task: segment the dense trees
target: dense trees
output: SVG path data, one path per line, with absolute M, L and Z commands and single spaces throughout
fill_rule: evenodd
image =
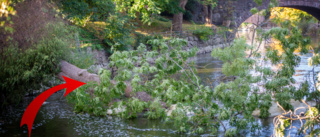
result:
M 113 13 L 114 9 L 114 5 L 112 0 L 75 0 L 60 0 L 58 4 L 60 5 L 62 12 L 66 13 L 67 17 L 73 22 L 78 25 L 84 26 L 90 21 L 101 21 L 106 20 L 110 13 Z

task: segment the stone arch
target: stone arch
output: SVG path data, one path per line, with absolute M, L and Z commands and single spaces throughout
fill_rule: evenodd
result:
M 318 19 L 320 22 L 320 0 L 279 0 L 279 7 L 285 7 L 298 9 L 306 12 Z M 246 9 L 248 10 L 243 11 L 242 16 L 239 16 L 235 17 L 235 27 L 237 27 L 244 22 L 249 18 L 252 16 L 253 16 L 250 11 L 251 8 Z M 258 8 L 259 10 L 266 9 L 269 2 L 269 0 L 265 0 L 267 1 L 264 1 L 263 6 L 259 6 Z M 237 12 L 236 10 L 235 12 Z

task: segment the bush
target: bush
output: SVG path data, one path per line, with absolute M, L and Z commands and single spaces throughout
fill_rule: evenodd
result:
M 204 28 L 195 30 L 194 29 L 193 34 L 199 38 L 204 41 L 207 41 L 209 38 L 209 36 L 214 35 L 214 32 L 211 28 L 205 27 Z
M 124 16 L 117 14 L 113 15 L 109 15 L 111 16 L 107 19 L 106 24 L 104 41 L 108 46 L 111 46 L 107 48 L 111 50 L 107 51 L 111 53 L 113 49 L 116 50 L 121 50 L 119 51 L 127 50 L 129 45 L 133 42 L 133 40 L 130 36 L 130 34 L 134 27 L 132 23 L 130 23 L 129 18 L 126 16 Z
M 186 20 L 191 21 L 193 16 L 191 12 L 188 10 L 187 9 L 184 13 L 183 18 Z
M 1 81 L 0 79 L 1 99 L 1 104 L 3 105 L 11 103 L 16 103 L 20 102 L 22 97 L 27 93 L 31 92 L 35 89 L 39 88 L 41 83 L 46 84 L 45 79 L 54 76 L 59 70 L 59 63 L 60 59 L 66 58 L 66 53 L 70 44 L 70 31 L 65 27 L 63 23 L 58 23 L 56 24 L 48 24 L 45 28 L 50 35 L 45 36 L 39 41 L 35 44 L 30 46 L 30 48 L 23 50 L 18 47 L 18 45 L 11 45 L 7 47 L 3 48 L 0 54 L 1 59 L 0 62 L 0 69 L 3 71 L 0 73 Z
M 141 43 L 142 43 L 146 45 L 148 50 L 151 50 L 153 48 L 152 45 L 146 43 L 150 40 L 159 39 L 163 39 L 163 37 L 159 34 L 154 35 L 152 36 L 148 35 L 144 35 L 140 33 L 135 33 L 136 37 L 136 40 L 134 46 L 135 50 L 140 44 Z

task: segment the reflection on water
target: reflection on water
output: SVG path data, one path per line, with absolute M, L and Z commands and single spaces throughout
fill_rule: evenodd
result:
M 72 108 L 69 104 L 67 104 L 65 99 L 59 100 L 62 94 L 61 92 L 53 95 L 47 100 L 48 103 L 42 106 L 37 115 L 32 129 L 32 137 L 82 137 L 109 136 L 176 136 L 184 136 L 177 133 L 173 130 L 172 124 L 166 123 L 160 120 L 149 120 L 145 118 L 140 118 L 133 120 L 124 120 L 120 118 L 112 116 L 100 117 L 95 116 L 91 116 L 87 114 L 77 114 L 73 113 Z M 20 129 L 20 121 L 22 117 L 24 110 L 33 98 L 28 97 L 26 102 L 21 106 L 12 109 L 2 113 L 0 117 L 0 136 L 3 137 L 28 136 L 27 126 L 25 125 Z
M 219 60 L 213 58 L 210 53 L 208 53 L 206 54 L 198 55 L 195 60 L 195 61 L 197 68 L 198 76 L 199 76 L 201 80 L 201 84 L 203 84 L 209 86 L 215 87 L 219 82 L 214 80 L 222 76 L 224 76 L 221 71 L 223 70 L 221 70 L 223 63 L 223 62 Z M 216 82 L 213 82 L 214 81 Z

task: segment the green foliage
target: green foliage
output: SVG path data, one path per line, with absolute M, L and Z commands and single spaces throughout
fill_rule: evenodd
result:
M 128 45 L 132 43 L 133 40 L 132 39 L 130 36 L 130 34 L 133 28 L 133 24 L 129 22 L 129 19 L 125 16 L 123 16 L 119 14 L 114 14 L 116 15 L 110 15 L 106 21 L 106 27 L 104 31 L 105 31 L 104 42 L 108 44 L 110 46 L 112 46 L 111 51 L 114 50 L 126 50 Z
M 118 11 L 123 13 L 124 12 L 128 13 L 128 16 L 134 18 L 140 18 L 136 16 L 138 12 L 142 17 L 142 22 L 144 23 L 148 23 L 150 26 L 151 20 L 151 18 L 150 18 L 153 14 L 155 15 L 159 15 L 164 8 L 170 9 L 172 9 L 167 7 L 177 6 L 175 5 L 169 5 L 174 1 L 148 0 L 142 0 L 138 1 L 134 0 L 113 0 L 116 6 L 115 9 Z
M 10 16 L 13 15 L 17 14 L 16 13 L 15 9 L 13 7 L 14 4 L 20 1 L 6 0 L 7 1 L 3 0 L 0 0 L 1 6 L 0 4 L 0 9 L 1 13 L 0 14 L 0 18 L 5 18 L 0 21 L 0 29 L 4 29 L 5 32 L 9 33 L 13 33 L 14 30 L 12 26 L 11 26 L 13 23 Z
M 144 115 L 150 119 L 166 118 L 173 123 L 180 132 L 190 132 L 203 133 L 205 126 L 212 126 L 213 129 L 219 128 L 217 119 L 211 118 L 220 112 L 217 105 L 211 102 L 213 98 L 211 89 L 200 84 L 198 77 L 194 73 L 195 71 L 193 63 L 187 63 L 187 59 L 196 55 L 196 48 L 189 51 L 183 51 L 181 47 L 187 44 L 186 40 L 180 39 L 165 40 L 163 39 L 155 39 L 146 42 L 154 47 L 152 51 L 147 50 L 146 45 L 142 44 L 136 50 L 126 51 L 115 51 L 110 58 L 110 67 L 116 68 L 114 80 L 117 81 L 114 85 L 110 83 L 110 71 L 102 70 L 100 74 L 101 83 L 95 87 L 91 96 L 87 94 L 84 95 L 89 101 L 85 99 L 79 100 L 74 100 L 74 103 L 84 107 L 81 102 L 86 102 L 87 106 L 94 106 L 85 109 L 80 109 L 86 112 L 94 112 L 95 108 L 94 105 L 91 105 L 94 99 L 98 97 L 100 102 L 104 100 L 103 106 L 98 106 L 104 110 L 112 109 L 114 114 L 122 116 L 124 118 L 134 118 L 139 117 L 143 110 L 148 110 Z M 144 91 L 152 96 L 155 100 L 150 102 L 146 102 L 133 98 L 116 103 L 112 103 L 114 99 L 121 99 L 129 82 L 131 85 L 133 94 L 140 91 Z M 173 110 L 172 116 L 166 117 L 165 113 L 160 101 L 170 104 L 177 103 L 177 109 Z M 70 98 L 80 98 L 75 96 L 83 91 L 76 91 L 69 94 Z M 154 58 L 155 62 L 154 64 L 147 63 L 149 58 Z M 104 94 L 96 94 L 104 90 Z M 197 114 L 192 117 L 192 113 Z M 209 124 L 212 122 L 216 124 Z M 124 111 L 118 111 L 119 109 Z M 76 89 L 81 90 L 82 88 Z
M 136 49 L 139 45 L 141 43 L 146 45 L 148 50 L 152 50 L 153 46 L 149 44 L 148 43 L 149 40 L 162 39 L 164 38 L 162 36 L 158 34 L 154 35 L 144 35 L 139 33 L 135 33 L 136 35 L 136 39 L 134 48 L 135 47 Z
M 192 21 L 193 16 L 191 12 L 188 10 L 186 10 L 183 15 L 183 19 L 185 20 Z
M 149 109 L 148 112 L 147 111 L 145 115 L 149 118 L 147 119 L 158 119 L 165 116 L 165 112 L 164 107 L 163 109 L 159 98 L 156 98 L 150 105 L 148 109 Z
M 251 65 L 255 62 L 253 61 L 255 60 L 251 59 L 244 58 L 245 56 L 246 55 L 244 51 L 248 48 L 248 46 L 245 39 L 236 39 L 232 45 L 223 49 L 218 48 L 218 49 L 213 50 L 211 55 L 215 58 L 218 58 L 224 62 L 222 69 L 222 72 L 228 76 L 243 76 L 249 72 L 250 66 Z
M 101 82 L 99 85 L 96 83 L 87 83 L 86 85 L 82 86 L 71 93 L 67 97 L 68 102 L 74 104 L 74 110 L 77 112 L 86 112 L 90 114 L 99 115 L 105 115 L 107 114 L 107 110 L 109 107 L 109 103 L 115 98 L 119 97 L 121 93 L 118 92 L 120 91 L 114 90 L 110 90 L 110 88 L 114 86 L 110 83 L 111 72 L 107 70 L 101 70 L 99 73 Z
M 112 1 L 110 0 L 93 0 L 89 1 L 81 0 L 76 1 L 68 0 L 60 0 L 59 3 L 60 8 L 62 12 L 66 14 L 69 20 L 77 25 L 81 26 L 85 26 L 88 21 L 94 21 L 105 20 L 109 14 L 109 13 L 114 11 L 114 5 Z
M 124 113 L 122 116 L 129 119 L 132 118 L 136 118 L 138 114 L 139 113 L 140 113 L 144 110 L 146 105 L 145 102 L 138 100 L 140 99 L 134 98 L 133 99 L 129 99 L 125 105 L 126 105 L 126 110 L 122 113 Z
M 156 16 L 156 19 L 160 20 L 158 21 L 169 22 L 170 20 L 161 16 Z
M 306 53 L 307 46 L 310 41 L 302 35 L 298 27 L 293 26 L 289 21 L 281 22 L 282 27 L 272 28 L 270 30 L 264 31 L 258 29 L 257 31 L 261 37 L 257 37 L 258 41 L 265 39 L 272 38 L 277 39 L 282 46 L 284 53 L 280 54 L 274 49 L 268 49 L 266 56 L 263 60 L 270 60 L 273 64 L 281 66 L 275 73 L 266 67 L 262 67 L 255 62 L 254 58 L 259 57 L 258 51 L 253 48 L 254 45 L 247 45 L 245 39 L 235 39 L 233 43 L 231 43 L 230 47 L 226 47 L 223 49 L 217 49 L 213 50 L 212 55 L 213 57 L 218 58 L 223 61 L 223 65 L 222 72 L 227 76 L 235 77 L 236 79 L 227 83 L 222 83 L 215 87 L 214 94 L 215 99 L 221 101 L 223 104 L 223 113 L 220 113 L 218 118 L 222 120 L 230 120 L 230 125 L 235 126 L 235 129 L 228 129 L 225 135 L 232 136 L 244 129 L 245 129 L 249 122 L 253 126 L 255 121 L 251 115 L 256 108 L 260 108 L 260 117 L 265 118 L 270 114 L 269 109 L 273 100 L 275 100 L 286 109 L 293 109 L 290 103 L 291 98 L 298 100 L 303 98 L 307 91 L 307 84 L 304 82 L 299 90 L 290 85 L 295 82 L 292 77 L 295 72 L 294 67 L 296 67 L 300 61 L 299 55 L 293 54 L 295 50 L 300 49 L 301 53 Z M 262 90 L 263 94 L 257 94 L 260 88 L 255 86 L 256 82 L 262 84 L 265 90 Z M 245 119 L 240 119 L 234 116 L 240 113 L 243 115 Z M 252 13 L 258 13 L 258 9 L 252 9 Z M 250 55 L 248 57 L 246 51 L 250 51 Z M 253 76 L 251 72 L 257 73 Z
M 22 97 L 27 93 L 29 93 L 34 90 L 39 89 L 41 83 L 46 84 L 45 79 L 50 77 L 54 77 L 59 70 L 59 63 L 61 59 L 65 59 L 67 53 L 68 55 L 68 47 L 71 43 L 69 38 L 72 36 L 69 30 L 73 28 L 68 28 L 62 23 L 57 23 L 55 24 L 48 24 L 46 29 L 51 36 L 46 36 L 31 47 L 27 49 L 23 50 L 16 45 L 12 45 L 3 49 L 1 53 L 0 69 L 2 70 L 0 83 L 1 95 L 3 99 L 2 105 L 10 103 L 16 103 L 20 102 Z
M 67 60 L 70 63 L 82 69 L 87 69 L 91 66 L 94 65 L 95 61 L 95 60 L 92 54 L 87 52 L 82 49 L 80 52 L 77 48 L 76 51 L 75 49 Z
M 301 53 L 303 54 L 307 52 L 307 46 L 311 41 L 307 38 L 303 37 L 298 27 L 292 26 L 289 21 L 282 22 L 282 28 L 273 28 L 267 31 L 264 35 L 266 37 L 272 36 L 280 42 L 284 51 L 280 56 L 278 54 L 275 49 L 268 49 L 267 53 L 267 57 L 270 59 L 273 64 L 282 64 L 280 69 L 271 80 L 266 83 L 266 89 L 271 92 L 276 93 L 275 98 L 280 104 L 282 106 L 286 109 L 293 109 L 289 103 L 294 94 L 305 94 L 305 91 L 297 90 L 289 84 L 294 83 L 294 81 L 292 77 L 295 72 L 294 68 L 298 65 L 300 61 L 300 57 L 293 52 L 299 48 Z M 294 97 L 298 100 L 300 100 L 302 96 L 300 98 Z
M 199 2 L 205 5 L 210 5 L 213 10 L 215 6 L 216 7 L 218 3 L 218 1 L 216 0 L 203 0 L 199 1 Z
M 203 27 L 205 28 L 195 30 L 194 29 L 193 34 L 202 40 L 205 41 L 209 40 L 209 36 L 214 35 L 214 32 L 211 28 L 207 27 Z
M 230 128 L 226 131 L 225 136 L 227 137 L 231 137 L 236 136 L 236 129 L 232 128 Z
M 275 132 L 277 137 L 284 137 L 284 132 L 287 126 L 288 127 L 290 124 L 289 119 L 281 119 L 283 118 L 279 119 L 279 123 L 281 123 L 275 127 Z

